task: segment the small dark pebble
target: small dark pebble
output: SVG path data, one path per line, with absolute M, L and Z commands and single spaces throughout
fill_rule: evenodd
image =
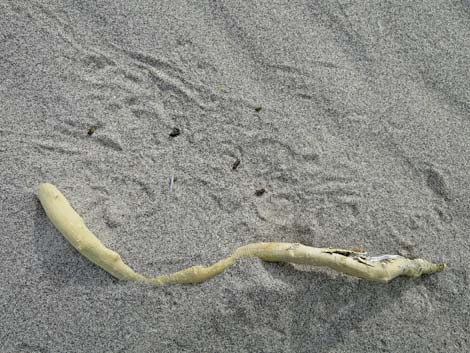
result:
M 262 188 L 260 189 L 259 189 L 255 191 L 255 195 L 259 197 L 260 196 L 261 196 L 268 191 L 265 190 L 267 189 Z
M 88 135 L 89 136 L 93 135 L 96 130 L 96 127 L 92 126 L 94 127 L 91 127 L 89 128 L 87 133 Z
M 179 128 L 175 127 L 174 127 L 169 135 L 171 137 L 175 137 L 181 134 L 181 132 Z
M 255 107 L 255 111 L 258 112 L 260 112 L 262 109 L 262 107 L 258 106 L 259 107 Z
M 232 166 L 232 170 L 236 170 L 240 164 L 241 160 L 240 162 L 240 159 L 237 158 L 234 162 Z

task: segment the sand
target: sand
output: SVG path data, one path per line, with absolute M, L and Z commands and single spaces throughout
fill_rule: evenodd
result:
M 470 350 L 469 314 L 470 146 L 470 6 L 468 1 L 379 2 L 281 1 L 105 1 L 101 2 L 5 1 L 0 1 L 0 237 L 0 352 L 464 352 Z M 202 284 L 159 287 L 144 284 L 119 282 L 80 256 L 48 220 L 35 194 L 41 181 L 57 184 L 94 233 L 137 271 L 154 276 L 198 264 L 212 264 L 243 244 L 261 241 L 286 241 L 321 247 L 365 248 L 372 254 L 399 254 L 449 263 L 447 271 L 415 280 L 400 278 L 388 284 L 371 283 L 328 271 L 244 260 L 220 276 Z

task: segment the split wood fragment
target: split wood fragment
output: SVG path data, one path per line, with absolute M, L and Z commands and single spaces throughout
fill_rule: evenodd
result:
M 200 266 L 195 266 L 173 273 L 153 278 L 146 277 L 136 272 L 126 265 L 118 253 L 108 248 L 87 228 L 82 219 L 59 190 L 52 184 L 45 183 L 40 185 L 38 195 L 40 201 L 48 217 L 56 227 L 73 246 L 85 257 L 118 279 L 122 280 L 150 282 L 161 285 L 171 283 L 200 283 L 206 281 L 223 272 L 240 258 L 251 258 L 255 257 L 265 261 L 276 262 L 285 262 L 299 264 L 328 267 L 342 273 L 372 281 L 385 283 L 399 276 L 405 276 L 413 278 L 442 271 L 447 267 L 445 263 L 432 263 L 423 259 L 410 259 L 397 255 L 384 255 L 376 257 L 367 257 L 365 253 L 358 250 L 352 250 L 329 248 L 315 248 L 296 243 L 269 242 L 265 243 L 253 243 L 240 247 L 234 251 L 232 255 L 208 267 Z

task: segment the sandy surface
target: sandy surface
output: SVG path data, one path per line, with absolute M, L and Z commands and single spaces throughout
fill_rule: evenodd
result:
M 469 278 L 470 184 L 470 5 L 468 1 L 379 2 L 321 1 L 135 1 L 5 1 L 0 1 L 0 240 L 0 352 L 464 352 L 470 350 Z M 414 280 L 399 278 L 386 285 L 371 283 L 322 270 L 308 272 L 255 260 L 242 261 L 223 275 L 201 285 L 156 287 L 119 282 L 81 257 L 50 224 L 35 194 L 41 181 L 57 184 L 94 232 L 108 246 L 120 252 L 127 263 L 146 275 L 158 275 L 193 265 L 214 263 L 240 245 L 260 241 L 293 241 L 308 245 L 366 248 L 371 254 L 396 253 L 449 263 L 447 272 Z M 169 136 L 174 128 L 180 129 L 180 136 Z M 254 192 L 263 187 L 267 192 L 258 197 Z

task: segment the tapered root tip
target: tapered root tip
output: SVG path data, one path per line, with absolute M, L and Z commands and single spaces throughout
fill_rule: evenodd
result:
M 41 183 L 39 186 L 38 190 L 41 191 L 45 190 L 53 186 L 52 184 L 48 183 Z
M 49 183 L 42 183 L 41 185 L 40 183 L 38 190 L 38 194 L 39 198 L 49 196 L 55 192 L 57 192 L 58 191 L 56 187 L 53 185 Z

